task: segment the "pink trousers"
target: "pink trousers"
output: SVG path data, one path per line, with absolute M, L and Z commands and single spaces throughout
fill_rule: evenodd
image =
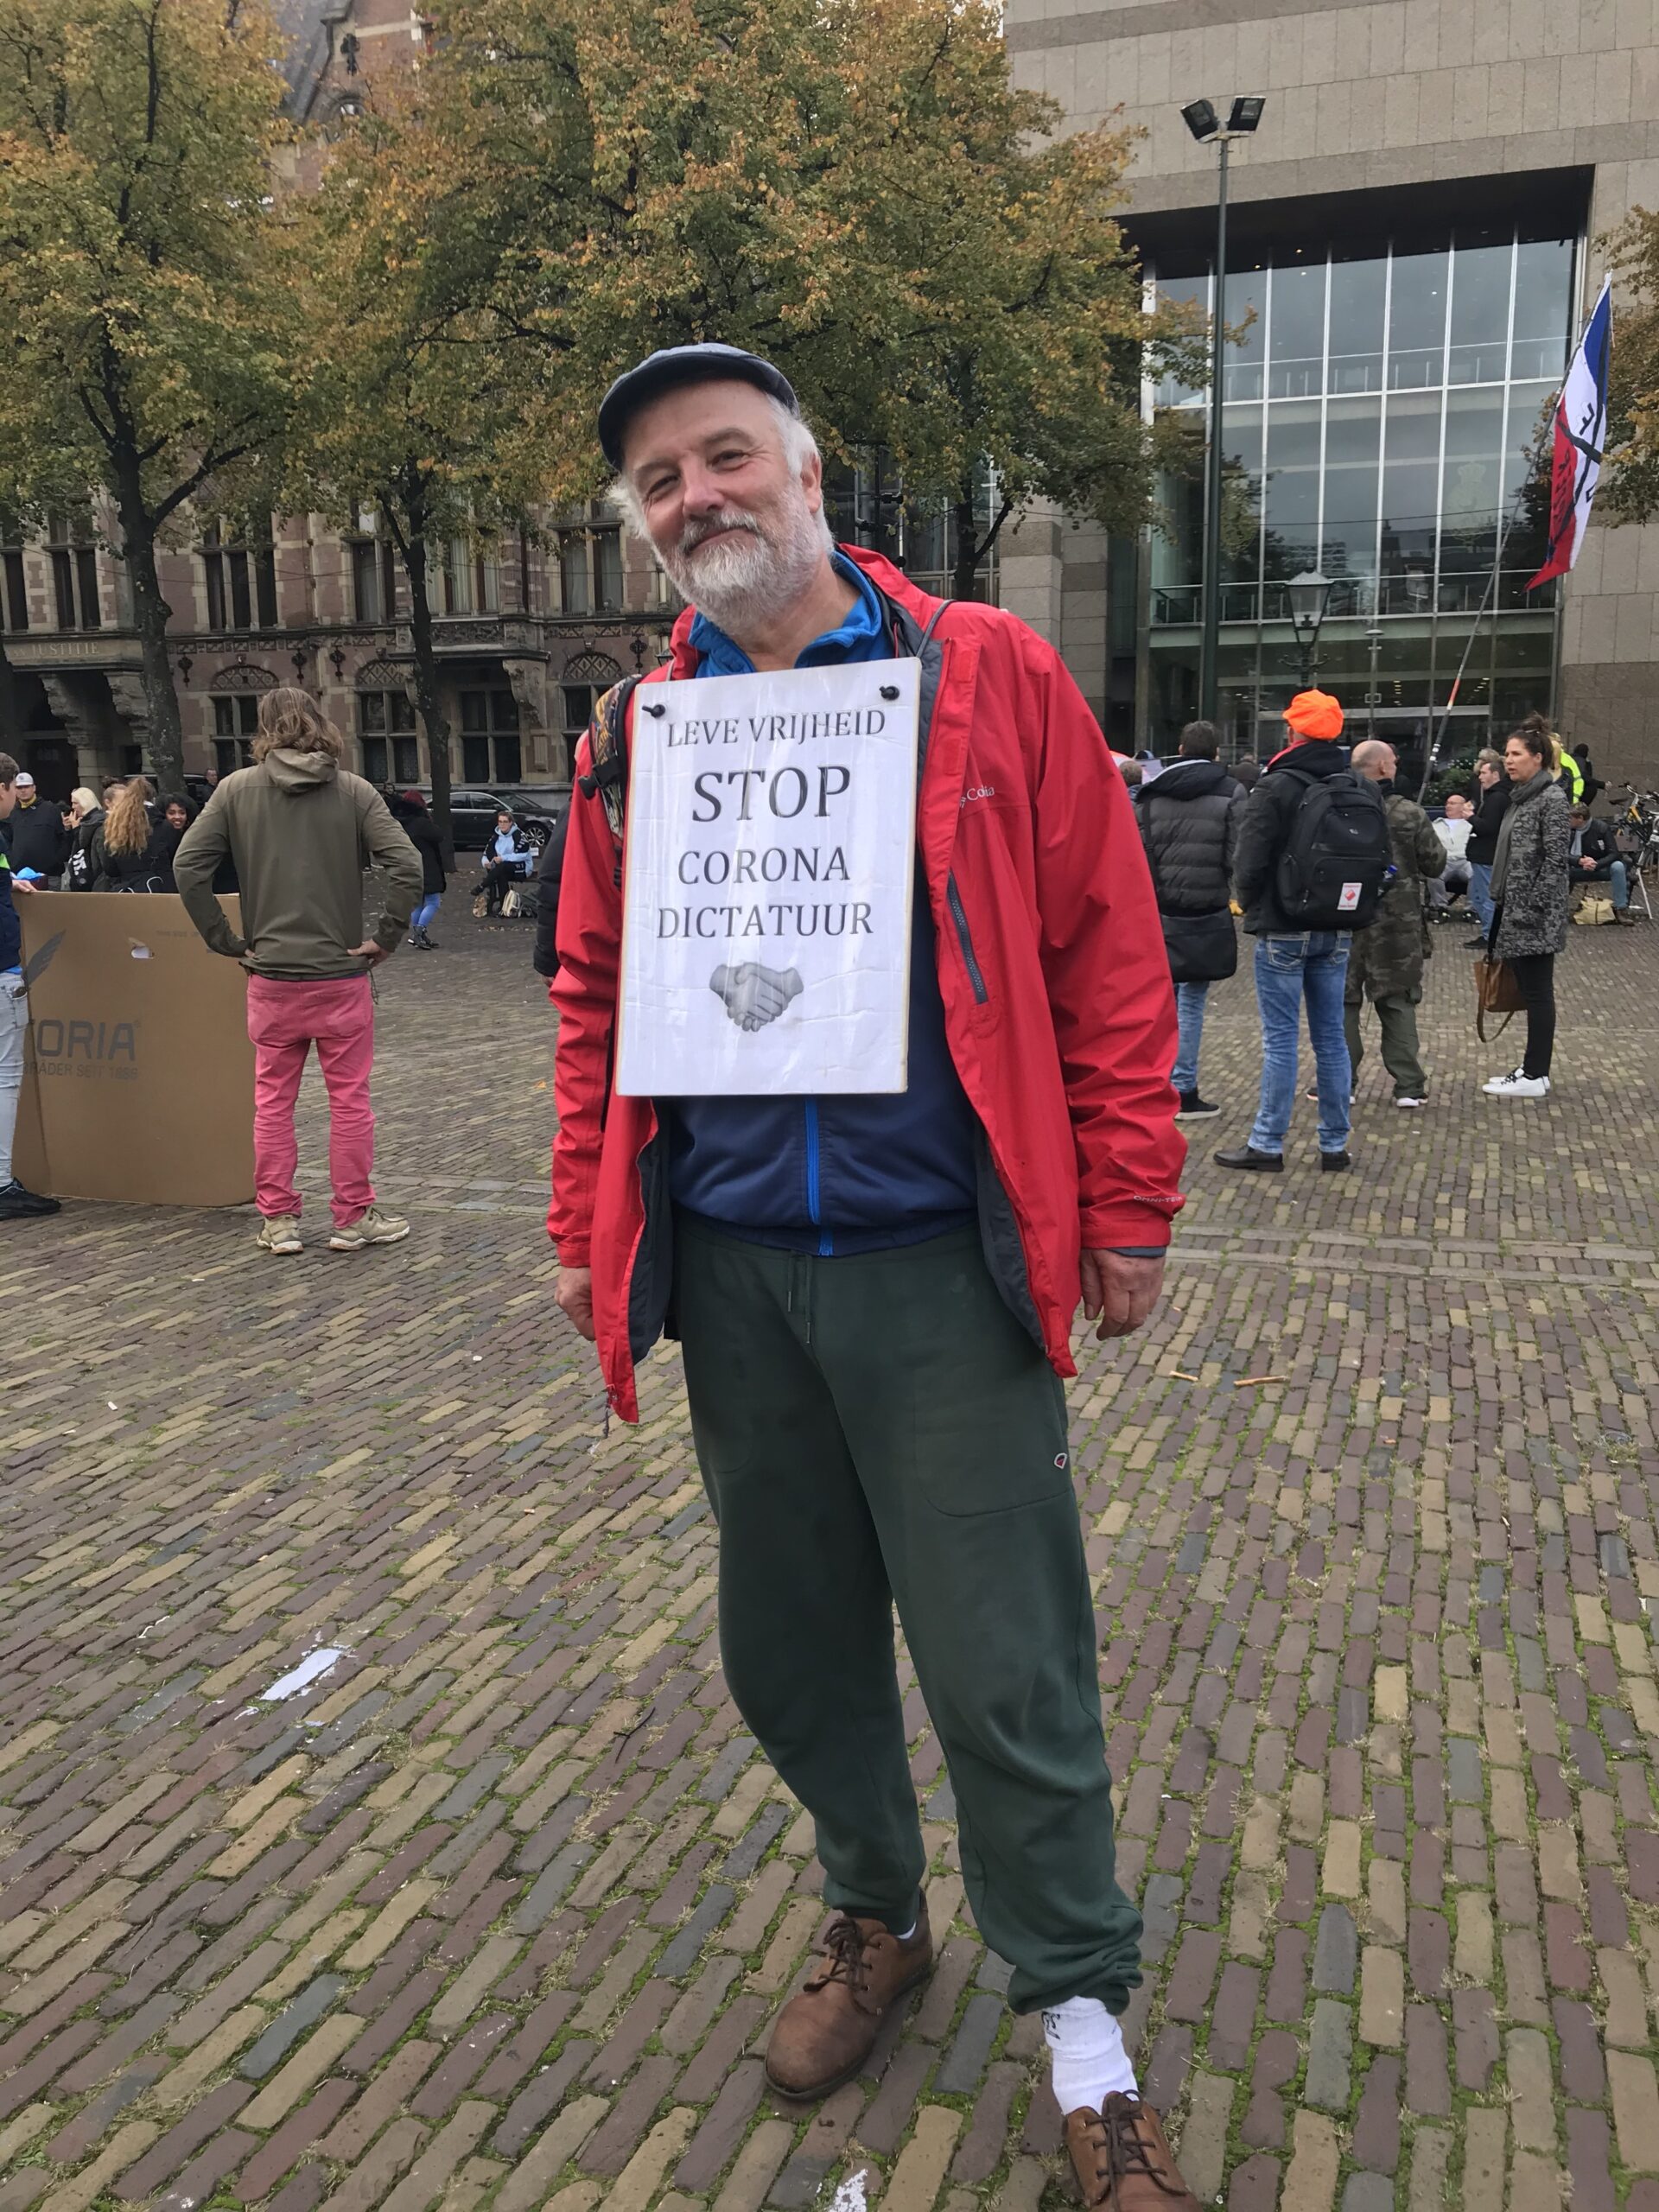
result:
M 330 1104 L 330 1172 L 334 1224 L 340 1228 L 355 1222 L 372 1203 L 373 1119 L 369 1090 L 373 1053 L 373 1004 L 369 977 L 365 976 L 315 982 L 286 981 L 250 976 L 248 985 L 248 1031 L 256 1052 L 254 1126 L 256 1200 L 262 1217 L 300 1216 L 302 1203 L 295 1185 L 297 1165 L 295 1109 L 308 1048 L 315 1042 Z

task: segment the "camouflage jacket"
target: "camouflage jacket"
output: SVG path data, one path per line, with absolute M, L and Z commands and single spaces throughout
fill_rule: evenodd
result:
M 1353 1001 L 1363 992 L 1373 999 L 1409 995 L 1421 988 L 1427 952 L 1424 880 L 1443 874 L 1446 852 L 1421 805 L 1396 790 L 1384 793 L 1395 876 L 1384 894 L 1378 914 L 1370 927 L 1356 932 L 1351 940 L 1347 976 L 1347 996 Z

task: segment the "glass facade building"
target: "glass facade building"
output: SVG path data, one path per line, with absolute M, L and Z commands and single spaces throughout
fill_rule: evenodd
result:
M 1224 510 L 1219 690 L 1224 747 L 1233 754 L 1276 750 L 1280 714 L 1301 678 L 1285 586 L 1298 573 L 1318 569 L 1334 584 L 1318 648 L 1318 679 L 1343 699 L 1353 732 L 1368 724 L 1418 761 L 1457 687 L 1442 758 L 1459 758 L 1551 699 L 1556 647 L 1555 586 L 1525 590 L 1543 556 L 1547 503 L 1540 431 L 1565 369 L 1571 339 L 1576 238 L 1510 226 L 1347 245 L 1337 238 L 1229 270 L 1224 308 L 1230 330 L 1224 383 Z M 1152 747 L 1166 753 L 1198 706 L 1204 455 L 1210 395 L 1166 384 L 1154 401 L 1185 455 L 1166 478 L 1150 556 L 1144 691 Z M 1160 296 L 1211 307 L 1211 271 L 1167 264 L 1154 270 Z

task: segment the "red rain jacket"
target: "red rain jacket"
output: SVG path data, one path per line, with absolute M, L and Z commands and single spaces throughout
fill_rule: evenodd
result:
M 947 1040 L 965 1092 L 986 1134 L 979 1207 L 988 1262 L 1002 1294 L 1062 1376 L 1075 1373 L 1069 1334 L 1080 1295 L 1079 1248 L 1166 1246 L 1185 1150 L 1169 1077 L 1176 1047 L 1173 995 L 1159 916 L 1132 805 L 1099 728 L 1057 653 L 1016 619 L 988 606 L 934 600 L 875 554 L 844 547 L 887 601 L 901 650 L 921 652 L 924 765 L 918 800 L 918 874 L 933 912 Z M 665 1141 L 651 1100 L 611 1094 L 622 907 L 613 840 L 600 798 L 576 793 L 570 811 L 558 921 L 559 971 L 549 991 L 560 1016 L 554 1084 L 558 1119 L 548 1227 L 563 1265 L 591 1268 L 598 1350 L 611 1404 L 622 1419 L 638 1420 L 633 1370 L 663 1331 L 672 1268 Z M 675 626 L 671 664 L 653 677 L 693 673 L 689 612 Z M 592 766 L 584 737 L 578 772 Z M 642 741 L 631 711 L 630 747 Z

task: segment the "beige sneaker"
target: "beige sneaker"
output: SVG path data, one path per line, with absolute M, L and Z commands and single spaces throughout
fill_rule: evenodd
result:
M 265 1217 L 256 1241 L 261 1249 L 273 1254 L 291 1255 L 301 1253 L 302 1248 L 299 1217 L 287 1215 Z
M 340 1251 L 359 1250 L 371 1244 L 396 1243 L 410 1234 L 409 1222 L 372 1205 L 356 1222 L 334 1230 L 329 1239 L 329 1249 Z

